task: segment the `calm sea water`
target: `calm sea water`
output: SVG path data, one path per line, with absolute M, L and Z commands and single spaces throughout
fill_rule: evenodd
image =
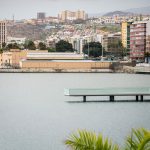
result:
M 130 132 L 132 128 L 144 127 L 150 129 L 150 103 L 69 103 L 68 101 L 82 100 L 82 98 L 66 97 L 64 95 L 64 88 L 90 88 L 113 87 L 146 87 L 150 86 L 150 75 L 122 74 L 117 74 L 81 73 L 70 73 L 66 74 L 60 73 L 61 74 L 54 73 L 40 74 L 14 74 L 4 74 L 0 74 L 0 150 L 63 150 L 67 149 L 63 143 L 70 133 L 79 129 L 86 129 L 97 132 L 102 132 L 104 136 L 112 137 L 114 142 L 123 145 L 125 138 Z M 96 99 L 98 98 L 90 98 L 90 100 Z

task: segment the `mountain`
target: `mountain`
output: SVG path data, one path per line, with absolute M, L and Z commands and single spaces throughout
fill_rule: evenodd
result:
M 125 10 L 126 12 L 130 12 L 138 14 L 149 15 L 150 15 L 150 6 L 147 6 L 147 7 L 133 8 Z
M 118 15 L 121 16 L 131 16 L 135 14 L 137 14 L 150 15 L 150 6 L 146 6 L 148 7 L 133 8 L 128 9 L 119 11 L 116 11 L 105 13 L 89 14 L 89 17 L 97 17 L 106 16 L 110 16 L 110 17 Z
M 130 16 L 134 14 L 130 12 L 118 11 L 112 11 L 114 12 L 109 12 L 103 15 L 104 16 L 113 17 L 114 16 L 118 16 L 116 15 L 121 16 Z

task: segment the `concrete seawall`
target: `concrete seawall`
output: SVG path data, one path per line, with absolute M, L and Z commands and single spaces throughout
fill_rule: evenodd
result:
M 0 69 L 0 73 L 113 73 L 113 70 L 111 69 L 66 69 L 68 70 L 62 69 Z
M 129 62 L 110 62 L 88 61 L 83 62 L 81 61 L 75 62 L 70 61 L 70 62 L 63 61 L 61 62 L 47 62 L 47 64 L 40 62 L 41 63 L 36 62 L 32 62 L 32 66 L 30 63 L 29 67 L 27 64 L 29 63 L 26 63 L 27 66 L 19 69 L 15 69 L 11 68 L 0 69 L 0 73 L 81 73 L 103 73 L 124 73 L 122 72 L 129 73 L 135 73 L 134 68 L 135 68 L 133 63 Z

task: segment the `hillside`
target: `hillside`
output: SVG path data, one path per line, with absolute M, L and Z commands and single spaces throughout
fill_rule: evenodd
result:
M 133 13 L 121 11 L 115 11 L 113 12 L 109 12 L 103 15 L 104 16 L 112 17 L 117 15 L 118 16 L 129 16 L 133 15 Z
M 126 12 L 130 12 L 138 14 L 149 15 L 150 15 L 150 6 L 146 6 L 148 7 L 135 8 L 133 8 L 125 10 Z

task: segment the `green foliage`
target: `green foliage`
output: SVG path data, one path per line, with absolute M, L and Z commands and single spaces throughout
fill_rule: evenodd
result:
M 56 52 L 56 49 L 54 48 L 48 48 L 48 52 Z
M 108 48 L 111 53 L 115 55 L 119 55 L 123 57 L 126 56 L 127 56 L 128 52 L 128 49 L 124 47 L 123 46 L 121 40 L 117 40 L 113 42 L 108 44 Z
M 91 43 L 86 43 L 83 47 L 83 53 L 88 55 L 88 53 L 90 57 L 98 57 L 102 55 L 102 47 L 101 43 L 97 42 L 89 42 Z
M 47 49 L 45 43 L 40 42 L 38 46 L 39 49 L 42 50 L 46 50 Z
M 87 130 L 79 130 L 77 134 L 72 134 L 69 139 L 68 138 L 65 142 L 66 145 L 70 147 L 74 150 L 118 150 L 118 146 L 117 145 L 113 145 L 111 141 L 109 140 L 107 139 L 109 138 L 103 139 L 103 138 L 101 134 L 97 135 L 95 133 L 86 131 Z
M 150 131 L 142 128 L 140 129 L 132 129 L 131 135 L 127 137 L 126 147 L 125 150 L 150 150 Z
M 4 53 L 3 52 L 2 48 L 1 50 L 0 48 L 0 54 Z
M 5 48 L 6 47 L 6 43 L 4 41 L 2 44 L 2 48 Z
M 125 148 L 121 148 L 121 149 L 116 144 L 112 144 L 112 142 L 106 138 L 102 138 L 104 137 L 100 134 L 96 135 L 94 132 L 90 132 L 85 130 L 78 130 L 78 132 L 70 135 L 70 136 L 65 142 L 65 144 L 71 148 L 73 150 L 117 150 L 122 149 L 127 150 L 150 150 L 150 131 L 142 128 L 138 129 L 133 129 L 130 136 L 127 137 L 126 142 Z
M 106 32 L 120 32 L 121 30 L 121 26 L 114 25 L 110 25 L 108 26 L 104 26 L 99 29 L 103 31 Z
M 6 48 L 10 50 L 11 49 L 20 49 L 19 45 L 17 43 L 11 44 L 11 43 L 7 45 Z
M 70 52 L 74 52 L 73 51 L 72 43 L 71 45 L 69 42 L 62 40 L 61 40 L 57 43 L 56 44 L 56 52 L 68 52 L 66 51 Z
M 26 48 L 24 49 L 35 50 L 36 50 L 36 47 L 33 41 L 29 40 L 25 41 L 24 47 Z
M 150 53 L 149 52 L 145 52 L 145 57 L 150 57 Z

